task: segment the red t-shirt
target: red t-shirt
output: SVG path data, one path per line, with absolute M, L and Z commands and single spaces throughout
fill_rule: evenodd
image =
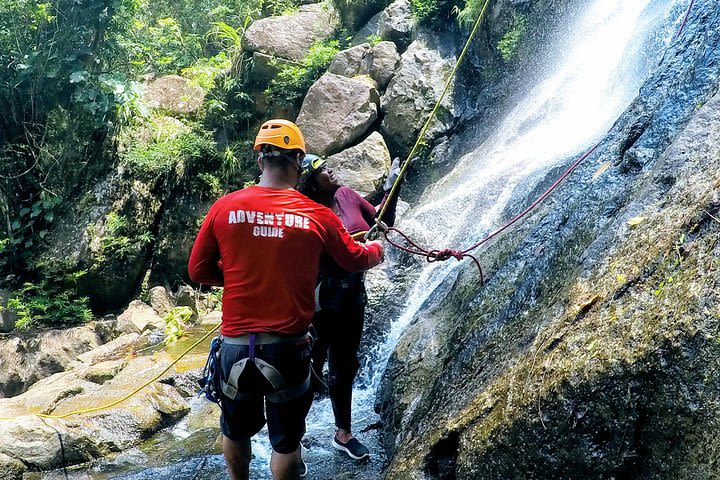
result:
M 190 278 L 196 282 L 211 285 L 224 285 L 222 335 L 235 337 L 248 332 L 271 332 L 290 335 L 300 334 L 307 330 L 315 309 L 314 293 L 320 255 L 326 252 L 343 268 L 349 271 L 364 271 L 381 262 L 382 248 L 379 244 L 364 245 L 353 240 L 336 215 L 329 209 L 309 199 L 295 190 L 253 186 L 230 194 L 216 201 L 209 210 L 193 247 L 189 264 Z

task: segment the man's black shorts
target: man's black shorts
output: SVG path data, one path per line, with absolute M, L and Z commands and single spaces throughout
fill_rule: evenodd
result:
M 284 403 L 276 403 L 265 401 L 264 394 L 272 392 L 272 387 L 255 366 L 248 364 L 238 381 L 238 393 L 251 394 L 250 398 L 231 400 L 223 395 L 221 401 L 221 428 L 224 435 L 232 440 L 240 440 L 251 437 L 259 432 L 266 423 L 264 405 L 267 415 L 267 420 L 270 443 L 276 452 L 286 454 L 294 452 L 298 447 L 305 432 L 305 419 L 312 403 L 313 393 L 311 389 L 297 399 Z M 286 343 L 255 345 L 255 355 L 276 368 L 285 379 L 290 388 L 304 382 L 307 378 L 310 366 L 310 343 L 301 345 Z M 248 357 L 249 347 L 224 343 L 221 348 L 220 365 L 223 380 L 227 381 L 231 369 L 234 363 Z

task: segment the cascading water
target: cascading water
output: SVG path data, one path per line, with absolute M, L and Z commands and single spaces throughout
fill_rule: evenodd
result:
M 439 247 L 467 248 L 499 225 L 508 202 L 530 191 L 540 180 L 539 173 L 567 162 L 568 158 L 579 154 L 601 136 L 635 96 L 677 28 L 686 3 L 681 0 L 596 0 L 589 5 L 548 51 L 554 54 L 537 63 L 544 66 L 513 99 L 515 106 L 499 121 L 492 119 L 482 120 L 497 123 L 497 127 L 477 147 L 460 158 L 453 170 L 426 192 L 420 203 L 401 219 L 401 229 L 428 244 Z M 378 422 L 372 406 L 384 367 L 403 330 L 422 309 L 443 298 L 452 278 L 459 272 L 459 262 L 452 261 L 441 264 L 432 264 L 423 269 L 414 282 L 402 314 L 392 325 L 382 345 L 378 345 L 367 358 L 354 395 L 353 420 L 357 430 Z M 381 449 L 376 430 L 363 434 L 362 438 L 376 454 L 368 465 L 359 466 L 340 457 L 328 446 L 334 430 L 330 402 L 326 399 L 314 404 L 307 422 L 306 457 L 311 469 L 310 478 L 380 479 L 383 459 L 377 454 Z M 226 478 L 222 459 L 218 456 L 205 456 L 168 466 L 118 477 L 109 472 L 91 474 L 93 478 L 157 479 Z M 263 431 L 253 441 L 252 478 L 270 479 L 268 464 L 270 449 Z M 182 423 L 163 438 L 184 435 Z

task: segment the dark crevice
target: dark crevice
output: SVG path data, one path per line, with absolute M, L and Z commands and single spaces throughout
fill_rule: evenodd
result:
M 425 473 L 435 480 L 455 480 L 457 477 L 457 461 L 459 442 L 459 432 L 455 431 L 451 431 L 441 438 L 431 449 L 426 459 L 425 466 Z

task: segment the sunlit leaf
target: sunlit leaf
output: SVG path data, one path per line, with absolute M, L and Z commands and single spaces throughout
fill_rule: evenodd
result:
M 606 161 L 608 162 L 605 162 L 597 169 L 592 178 L 592 181 L 594 181 L 607 170 L 608 170 L 612 163 L 611 161 Z
M 630 226 L 636 226 L 642 223 L 645 219 L 645 217 L 637 216 L 638 217 L 634 217 L 628 220 L 627 223 Z

